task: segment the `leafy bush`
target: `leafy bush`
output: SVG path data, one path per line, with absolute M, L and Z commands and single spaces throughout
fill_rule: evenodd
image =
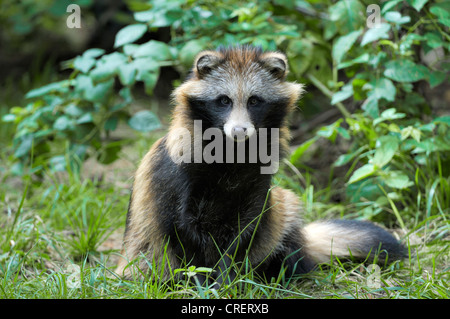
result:
M 337 136 L 351 141 L 350 151 L 336 159 L 334 166 L 340 166 L 353 162 L 348 173 L 347 193 L 353 202 L 367 201 L 367 210 L 362 213 L 367 218 L 372 218 L 383 210 L 384 206 L 390 207 L 399 225 L 405 227 L 404 218 L 415 217 L 416 224 L 419 210 L 426 212 L 426 217 L 430 216 L 433 203 L 437 204 L 437 210 L 444 219 L 450 205 L 450 116 L 433 117 L 430 106 L 418 88 L 418 82 L 427 82 L 431 89 L 446 81 L 450 67 L 448 63 L 449 39 L 448 33 L 450 12 L 448 3 L 431 3 L 427 1 L 410 1 L 410 6 L 405 8 L 400 1 L 387 1 L 381 10 L 382 22 L 374 28 L 362 29 L 360 23 L 353 24 L 362 8 L 360 1 L 341 1 L 329 8 L 330 19 L 336 22 L 336 26 L 343 22 L 349 22 L 336 30 L 331 51 L 333 62 L 332 74 L 338 71 L 346 76 L 343 82 L 331 82 L 330 89 L 339 87 L 339 91 L 331 93 L 320 81 L 309 75 L 310 79 L 330 97 L 332 104 L 338 106 L 345 118 L 319 130 L 315 138 L 324 137 L 334 141 Z M 350 115 L 341 102 L 352 98 L 362 110 Z M 421 56 L 428 54 L 438 57 L 423 63 Z M 299 149 L 302 153 L 311 142 L 307 141 Z M 299 156 L 295 152 L 291 159 L 294 163 Z M 428 200 L 420 202 L 421 197 Z M 443 99 L 441 103 L 449 103 Z
M 66 170 L 66 163 L 77 166 L 93 149 L 104 164 L 116 160 L 122 144 L 105 138 L 118 127 L 118 121 L 124 121 L 137 131 L 148 132 L 161 126 L 155 114 L 146 110 L 131 115 L 129 106 L 133 103 L 133 91 L 138 83 L 143 83 L 147 94 L 152 94 L 163 66 L 172 66 L 185 75 L 198 51 L 222 45 L 249 43 L 270 50 L 278 49 L 287 53 L 291 70 L 291 79 L 307 83 L 321 91 L 342 114 L 341 120 L 317 130 L 317 135 L 300 146 L 290 159 L 296 165 L 304 152 L 320 138 L 326 138 L 333 142 L 338 137 L 349 141 L 349 152 L 336 159 L 335 166 L 352 164 L 347 175 L 347 191 L 353 201 L 366 200 L 391 207 L 400 225 L 404 224 L 395 203 L 399 201 L 406 210 L 410 201 L 418 201 L 410 195 L 413 189 L 431 196 L 424 204 L 428 215 L 435 197 L 442 212 L 449 207 L 450 116 L 434 116 L 427 100 L 418 88 L 420 84 L 433 88 L 448 81 L 447 77 L 450 66 L 448 62 L 450 15 L 449 3 L 437 1 L 387 1 L 379 8 L 369 9 L 370 1 L 350 0 L 334 2 L 273 0 L 254 3 L 177 0 L 155 1 L 131 3 L 135 23 L 126 26 L 117 33 L 112 54 L 96 48 L 90 49 L 67 63 L 73 71 L 69 79 L 47 85 L 28 92 L 29 105 L 13 108 L 2 120 L 17 123 L 13 154 L 19 161 L 15 171 L 20 173 L 33 152 L 35 172 L 48 162 L 54 170 Z M 145 34 L 166 27 L 170 28 L 171 39 L 168 44 L 154 40 L 141 41 Z

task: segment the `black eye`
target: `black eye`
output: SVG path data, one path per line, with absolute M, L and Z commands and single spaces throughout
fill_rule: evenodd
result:
M 232 103 L 231 99 L 229 97 L 225 96 L 221 96 L 219 99 L 220 104 L 222 104 L 224 106 L 230 106 Z
M 258 105 L 260 101 L 259 100 L 257 97 L 250 97 L 248 101 L 248 105 L 250 106 L 254 106 Z

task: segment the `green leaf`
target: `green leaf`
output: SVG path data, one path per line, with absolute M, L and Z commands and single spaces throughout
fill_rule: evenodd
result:
M 335 23 L 325 23 L 324 26 L 324 40 L 328 41 L 329 40 L 331 39 L 337 34 L 338 30 L 338 29 Z
M 73 121 L 68 117 L 64 115 L 59 117 L 58 117 L 56 121 L 54 122 L 53 127 L 55 129 L 61 131 L 63 131 L 73 127 Z
M 356 100 L 358 101 L 362 100 L 366 97 L 366 93 L 363 90 L 364 85 L 367 83 L 367 80 L 362 78 L 356 77 L 350 82 L 352 82 L 353 90 L 353 95 L 355 102 Z
M 123 52 L 128 56 L 132 56 L 140 46 L 141 45 L 135 44 L 127 44 L 123 46 Z
M 369 98 L 370 96 L 378 100 L 383 98 L 389 101 L 394 102 L 396 93 L 396 88 L 392 81 L 386 78 L 382 77 L 383 78 L 378 78 L 370 82 L 366 83 L 363 87 L 364 90 L 369 90 L 367 94 Z
M 90 89 L 91 91 L 94 86 L 93 82 L 91 78 L 92 77 L 83 74 L 79 74 L 75 79 L 75 85 L 74 89 L 75 93 L 79 94 L 84 96 L 85 92 L 89 91 Z
M 25 98 L 32 98 L 39 97 L 45 95 L 46 95 L 51 92 L 54 92 L 65 93 L 69 91 L 69 86 L 73 84 L 75 82 L 72 80 L 62 80 L 64 81 L 55 82 L 32 90 L 28 92 L 25 96 Z
M 382 182 L 378 177 L 374 176 L 369 179 L 359 181 L 351 184 L 347 184 L 345 192 L 347 197 L 351 203 L 356 203 L 361 204 L 362 202 L 371 201 L 375 202 L 384 194 L 379 186 Z M 369 212 L 369 218 L 370 218 L 377 214 L 378 209 L 377 205 L 369 205 L 360 212 L 365 215 Z
M 125 44 L 131 43 L 137 40 L 143 36 L 143 35 L 147 30 L 147 25 L 145 24 L 133 24 L 125 27 L 120 30 L 117 34 L 115 39 L 114 48 L 117 48 Z
M 306 73 L 312 75 L 322 83 L 326 84 L 333 80 L 332 76 L 332 72 L 330 72 L 330 62 L 331 64 L 329 50 L 324 49 L 319 46 L 315 46 L 312 55 L 313 59 L 310 62 L 309 68 L 307 69 Z M 294 62 L 299 62 L 297 58 Z
M 178 10 L 172 10 L 168 11 L 161 15 L 160 14 L 156 15 L 154 20 L 150 22 L 150 26 L 159 28 L 162 27 L 167 27 L 173 25 L 173 23 L 180 19 L 183 15 L 184 11 L 180 9 L 176 9 Z
M 20 143 L 18 147 L 16 149 L 14 153 L 14 156 L 17 158 L 21 157 L 28 154 L 30 152 L 31 148 L 33 145 L 33 135 L 31 134 L 26 134 L 20 138 Z
M 411 21 L 411 18 L 408 16 L 402 16 L 399 12 L 395 11 L 389 11 L 384 14 L 385 19 L 388 21 L 399 25 L 407 23 Z
M 86 113 L 82 116 L 76 121 L 76 124 L 80 124 L 91 123 L 94 121 L 92 114 L 89 112 L 90 113 Z
M 400 171 L 389 171 L 385 173 L 387 174 L 382 176 L 382 180 L 390 187 L 398 189 L 404 189 L 413 185 L 409 178 L 404 172 Z
M 147 110 L 142 110 L 144 111 L 140 111 L 135 114 L 129 119 L 128 124 L 134 129 L 141 132 L 148 132 L 156 129 L 160 127 L 161 125 L 160 121 L 154 113 Z
M 342 127 L 337 127 L 336 131 L 345 139 L 349 140 L 351 137 L 347 129 L 346 129 Z
M 96 58 L 105 53 L 105 51 L 104 49 L 96 48 L 92 48 L 85 51 L 82 56 L 86 58 Z
M 333 5 L 328 8 L 329 15 L 330 19 L 336 24 L 337 28 L 341 34 L 347 34 L 360 28 L 364 24 L 366 17 L 365 7 L 357 0 L 344 0 L 342 1 L 338 1 Z
M 406 139 L 410 136 L 411 136 L 418 142 L 420 142 L 421 132 L 420 130 L 411 126 L 410 126 L 403 128 L 401 131 L 401 139 L 402 141 Z
M 193 62 L 196 55 L 206 47 L 206 41 L 201 39 L 193 39 L 195 40 L 188 41 L 182 48 L 179 53 L 178 59 L 184 66 L 189 67 L 191 66 Z
M 104 129 L 108 131 L 114 131 L 117 127 L 118 122 L 119 118 L 116 116 L 112 116 L 106 120 L 104 125 Z
M 377 118 L 373 121 L 373 125 L 375 125 L 375 126 L 381 122 L 388 120 L 393 120 L 403 118 L 406 116 L 404 113 L 397 113 L 395 108 L 389 108 L 382 112 L 379 118 Z
M 428 80 L 431 88 L 433 88 L 439 85 L 444 82 L 444 81 L 447 77 L 447 73 L 445 72 L 437 71 L 433 71 L 432 73 L 431 71 L 428 77 Z
M 322 137 L 326 138 L 331 141 L 334 142 L 337 136 L 338 132 L 338 128 L 339 128 L 342 121 L 342 119 L 339 120 L 329 125 L 321 127 L 316 133 L 316 135 Z
M 141 11 L 139 11 L 134 13 L 134 19 L 139 22 L 143 22 L 146 23 L 153 19 L 155 13 L 153 9 L 149 9 L 151 10 Z
M 318 138 L 317 136 L 314 137 L 304 142 L 298 147 L 296 149 L 291 155 L 290 157 L 290 161 L 293 165 L 294 164 L 299 160 L 306 150 L 308 150 L 310 146 L 314 144 Z
M 365 164 L 354 172 L 353 173 L 349 180 L 348 184 L 351 184 L 361 180 L 372 175 L 376 172 L 376 169 L 374 165 L 372 164 Z
M 154 88 L 156 84 L 158 79 L 159 73 L 143 73 L 141 77 L 141 78 L 144 83 L 145 88 L 145 92 L 148 94 L 152 94 Z
M 84 95 L 87 100 L 94 102 L 104 102 L 109 96 L 109 95 L 112 91 L 112 89 L 114 85 L 114 79 L 111 79 L 105 82 L 101 82 L 95 86 L 92 89 L 84 91 Z
M 376 98 L 372 95 L 373 96 L 368 97 L 361 106 L 361 109 L 365 111 L 365 113 L 375 119 L 377 119 L 379 116 L 379 110 L 378 103 L 378 99 Z
M 377 144 L 379 144 L 378 148 L 376 149 L 374 157 L 372 163 L 380 168 L 389 163 L 397 151 L 399 146 L 399 142 L 397 138 L 393 136 L 387 135 L 388 136 L 383 136 L 378 139 Z
M 124 87 L 119 91 L 119 95 L 124 99 L 124 102 L 128 104 L 132 102 L 133 101 L 133 97 L 131 91 L 129 87 Z
M 138 71 L 137 80 L 142 80 L 141 75 L 141 74 L 149 72 L 156 73 L 159 71 L 159 66 L 158 62 L 149 57 L 145 57 L 141 58 L 137 58 L 130 63 L 134 65 L 132 66 Z
M 118 67 L 118 73 L 120 82 L 125 86 L 129 86 L 133 85 L 136 79 L 137 69 L 136 71 L 135 65 L 131 64 L 125 64 Z
M 97 63 L 96 67 L 91 71 L 89 75 L 94 82 L 98 82 L 103 81 L 110 79 L 115 76 L 118 71 L 118 67 L 127 63 L 128 61 L 127 56 L 119 52 L 113 52 L 113 53 L 103 56 Z
M 297 76 L 301 76 L 310 66 L 314 56 L 313 52 L 314 50 L 314 45 L 310 40 L 306 39 L 299 40 L 294 40 L 290 41 L 288 46 L 286 50 L 286 53 L 289 59 L 290 67 L 293 73 Z
M 397 5 L 399 3 L 404 1 L 402 0 L 392 0 L 384 3 L 382 8 L 381 13 L 383 14 L 391 9 Z
M 430 12 L 437 16 L 440 23 L 448 27 L 450 27 L 450 4 L 447 0 L 443 2 L 434 4 L 430 9 Z
M 367 63 L 369 61 L 370 57 L 371 56 L 367 53 L 363 53 L 363 54 L 354 59 L 348 61 L 342 62 L 338 64 L 337 68 L 340 69 L 346 68 L 355 64 L 363 63 Z
M 437 32 L 428 32 L 424 34 L 424 37 L 428 46 L 433 49 L 441 47 L 445 45 L 445 41 L 443 40 L 441 35 Z
M 363 151 L 367 149 L 367 147 L 365 146 L 360 147 L 360 148 L 353 152 L 348 154 L 344 154 L 340 155 L 334 163 L 333 165 L 336 167 L 342 166 L 348 163 L 357 156 L 361 154 Z
M 361 41 L 361 46 L 364 46 L 369 43 L 376 41 L 380 39 L 389 39 L 389 33 L 391 26 L 390 24 L 386 23 L 382 23 L 373 28 L 368 29 L 365 33 Z
M 14 122 L 16 118 L 16 115 L 14 114 L 6 114 L 2 116 L 2 121 L 5 122 Z
M 202 272 L 205 273 L 209 273 L 214 271 L 213 268 L 203 267 L 199 267 L 195 268 L 195 271 L 198 273 Z
M 136 50 L 133 55 L 134 58 L 143 57 L 150 57 L 157 61 L 172 60 L 172 55 L 168 46 L 169 45 L 159 41 L 151 40 L 143 44 L 138 48 Z
M 181 18 L 185 12 L 180 8 L 180 4 L 173 1 L 155 1 L 154 6 L 152 9 L 145 11 L 135 12 L 134 17 L 136 21 L 148 23 L 152 27 L 164 27 L 171 26 L 175 22 Z
M 414 7 L 414 9 L 418 12 L 420 12 L 423 7 L 428 1 L 429 0 L 407 0 L 407 1 L 410 5 Z
M 436 118 L 431 122 L 436 123 L 443 123 L 449 126 L 450 128 L 450 116 L 441 116 Z
M 345 100 L 350 97 L 353 96 L 353 87 L 352 82 L 349 82 L 349 83 L 343 86 L 340 91 L 337 92 L 333 94 L 331 102 L 332 106 L 333 105 L 344 100 Z
M 74 68 L 81 71 L 81 72 L 86 73 L 95 65 L 96 61 L 94 58 L 88 57 L 84 56 L 77 56 L 74 61 Z
M 386 67 L 383 75 L 389 78 L 398 82 L 415 82 L 425 78 L 429 75 L 429 70 L 425 66 L 417 64 L 410 60 L 393 60 L 386 63 Z
M 159 65 L 156 61 L 149 57 L 144 57 L 142 58 L 137 58 L 131 63 L 137 72 L 135 79 L 138 81 L 143 81 L 145 85 L 145 89 L 147 94 L 151 94 L 159 76 Z
M 418 153 L 427 152 L 427 153 L 439 151 L 450 151 L 450 142 L 446 139 L 440 136 L 436 136 L 438 137 L 433 137 L 416 144 L 416 148 L 414 149 L 412 153 Z
M 72 103 L 71 103 L 64 109 L 64 113 L 72 116 L 73 117 L 78 117 L 82 115 L 83 114 L 83 110 L 81 109 L 76 105 Z
M 403 36 L 400 41 L 399 47 L 401 55 L 407 55 L 408 51 L 412 49 L 412 45 L 420 45 L 420 41 L 422 41 L 426 39 L 423 35 L 419 35 L 415 33 L 410 33 Z
M 344 36 L 339 37 L 335 42 L 332 49 L 332 55 L 334 59 L 337 63 L 340 63 L 343 57 L 351 48 L 358 38 L 362 32 L 362 30 L 356 30 Z

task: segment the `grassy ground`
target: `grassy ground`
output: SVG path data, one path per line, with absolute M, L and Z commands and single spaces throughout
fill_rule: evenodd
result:
M 7 169 L 0 173 L 0 298 L 233 298 L 390 298 L 449 298 L 449 247 L 448 216 L 441 214 L 419 217 L 406 222 L 406 228 L 396 230 L 395 234 L 407 244 L 410 250 L 410 257 L 380 269 L 372 266 L 334 260 L 330 265 L 323 265 L 316 271 L 283 287 L 279 279 L 269 283 L 259 281 L 250 271 L 240 275 L 232 284 L 218 291 L 197 286 L 193 280 L 176 283 L 166 283 L 155 280 L 124 281 L 113 274 L 122 239 L 132 174 L 138 160 L 146 150 L 149 140 L 139 139 L 132 147 L 136 152 L 124 150 L 121 161 L 108 166 L 100 166 L 91 160 L 85 164 L 83 177 L 79 177 L 69 174 L 58 175 L 47 172 L 41 185 L 37 185 L 31 178 L 18 179 L 9 175 Z M 345 211 L 355 211 L 355 207 L 320 200 L 330 197 L 331 188 L 315 191 L 308 176 L 299 182 L 297 175 L 279 174 L 276 181 L 285 185 L 303 185 L 296 189 L 305 203 L 305 220 L 339 217 Z M 6 168 L 9 159 L 3 156 L 1 165 Z

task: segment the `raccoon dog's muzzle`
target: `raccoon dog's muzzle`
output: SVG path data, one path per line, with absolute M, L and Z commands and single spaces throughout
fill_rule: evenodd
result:
M 247 110 L 243 108 L 237 107 L 232 110 L 229 117 L 226 122 L 224 126 L 224 131 L 227 137 L 231 138 L 238 142 L 244 141 L 253 135 L 256 131 L 254 126 L 251 121 Z

